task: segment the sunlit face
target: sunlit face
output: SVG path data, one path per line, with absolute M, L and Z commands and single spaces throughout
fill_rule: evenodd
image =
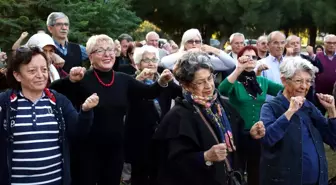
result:
M 268 44 L 271 55 L 275 57 L 279 57 L 283 55 L 285 44 L 286 44 L 284 35 L 279 33 L 275 33 L 274 35 L 273 33 L 271 40 Z
M 243 56 L 245 56 L 249 57 L 248 66 L 245 70 L 246 71 L 248 71 L 249 72 L 254 70 L 256 66 L 256 62 L 258 58 L 254 50 L 246 50 L 243 54 Z
M 307 72 L 303 71 L 297 71 L 293 77 L 289 79 L 282 78 L 282 83 L 283 83 L 285 88 L 284 91 L 291 97 L 301 96 L 305 97 L 307 95 L 308 91 L 313 83 L 313 79 L 311 75 Z
M 52 56 L 55 52 L 55 50 L 54 46 L 50 45 L 47 45 L 43 47 L 43 51 L 46 55 L 48 59 L 48 62 L 49 66 L 51 64 L 51 60 Z
M 107 71 L 111 70 L 115 62 L 115 50 L 114 45 L 109 44 L 107 41 L 103 41 L 99 43 L 98 43 L 89 56 L 89 57 L 92 67 L 101 71 Z
M 195 72 L 194 80 L 189 84 L 183 85 L 188 91 L 195 95 L 200 96 L 206 97 L 207 96 L 212 96 L 214 92 L 215 88 L 214 80 L 214 76 L 209 69 L 199 69 L 199 70 Z
M 202 41 L 200 37 L 197 36 L 195 37 L 194 38 L 187 41 L 186 42 L 184 46 L 185 48 L 185 50 L 189 50 L 195 48 L 201 48 Z
M 293 37 L 292 39 L 287 42 L 289 43 L 287 43 L 290 48 L 294 48 L 293 49 L 295 55 L 299 55 L 301 51 L 301 41 L 299 37 Z
M 19 67 L 19 71 L 12 72 L 16 80 L 21 83 L 21 88 L 31 92 L 41 92 L 46 87 L 48 80 L 48 74 L 49 76 L 47 62 L 43 56 L 39 54 L 34 56 L 33 56 L 29 64 L 23 64 Z
M 57 19 L 55 24 L 52 26 L 48 26 L 48 29 L 54 38 L 55 37 L 61 39 L 67 39 L 68 34 L 69 30 L 69 22 L 68 18 L 64 17 L 65 18 Z
M 329 37 L 324 43 L 324 47 L 326 51 L 326 52 L 333 53 L 335 52 L 336 48 L 336 37 Z
M 147 41 L 147 45 L 150 45 L 155 47 L 158 48 L 158 46 L 159 42 L 158 44 L 159 36 L 156 34 L 150 34 L 147 39 L 149 39 Z
M 268 50 L 267 39 L 266 37 L 262 37 L 262 38 L 258 40 L 256 45 L 258 50 L 259 51 L 263 52 L 267 52 Z
M 238 54 L 240 50 L 244 47 L 244 37 L 240 36 L 235 36 L 234 38 L 233 36 L 232 42 L 230 44 L 232 48 L 232 52 Z
M 151 71 L 155 73 L 157 72 L 158 64 L 159 59 L 157 58 L 155 53 L 153 53 L 145 52 L 142 56 L 142 60 L 140 62 L 139 67 L 140 71 L 141 71 L 146 68 L 151 70 Z

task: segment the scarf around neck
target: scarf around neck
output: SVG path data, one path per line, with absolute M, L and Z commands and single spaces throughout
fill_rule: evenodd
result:
M 257 81 L 256 75 L 254 71 L 249 72 L 245 71 L 243 71 L 239 76 L 237 80 L 241 83 L 242 83 L 245 89 L 250 96 L 254 99 L 256 99 L 258 94 L 261 95 L 263 92 L 261 88 L 260 87 L 259 83 Z
M 214 129 L 219 140 L 226 144 L 229 152 L 232 152 L 236 150 L 236 149 L 233 138 L 230 123 L 224 109 L 223 108 L 219 100 L 217 91 L 214 92 L 213 96 L 206 96 L 208 97 L 198 96 L 193 94 L 185 90 L 183 90 L 183 95 L 184 97 L 187 101 L 200 109 L 202 114 L 205 115 L 206 119 L 210 121 L 210 123 Z

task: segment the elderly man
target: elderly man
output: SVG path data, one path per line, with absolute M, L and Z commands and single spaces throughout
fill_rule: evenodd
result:
M 230 36 L 229 41 L 230 39 L 230 44 L 232 48 L 232 52 L 229 54 L 237 63 L 237 56 L 239 52 L 244 46 L 245 37 L 244 36 L 242 33 L 234 33 Z
M 259 37 L 256 43 L 256 46 L 258 50 L 257 56 L 258 54 L 258 60 L 259 60 L 268 56 L 270 54 L 268 53 L 267 36 L 265 35 L 263 35 Z
M 150 31 L 152 32 L 147 33 L 146 37 L 146 41 L 147 45 L 154 46 L 156 48 L 160 47 L 159 46 L 159 41 L 160 37 L 159 36 L 155 31 Z M 159 49 L 161 48 L 157 49 L 159 50 L 159 55 L 160 59 L 163 58 L 163 57 L 168 55 L 167 51 L 163 49 Z
M 336 81 L 336 51 L 335 53 L 336 47 L 336 36 L 334 35 L 326 35 L 324 39 L 325 52 L 323 54 L 323 52 L 316 54 L 316 59 L 317 57 L 320 61 L 324 69 L 323 73 L 317 75 L 316 80 L 316 92 L 318 93 L 322 93 L 331 94 L 333 89 L 333 85 Z M 325 112 L 325 110 L 322 105 L 318 105 L 319 109 L 323 112 Z
M 68 74 L 72 67 L 78 66 L 82 66 L 82 62 L 88 59 L 88 55 L 87 54 L 84 46 L 77 44 L 69 42 L 68 41 L 69 24 L 69 19 L 64 13 L 60 12 L 52 12 L 48 17 L 46 22 L 48 29 L 51 34 L 56 46 L 56 54 L 57 54 L 65 60 L 65 64 L 64 64 L 63 68 Z

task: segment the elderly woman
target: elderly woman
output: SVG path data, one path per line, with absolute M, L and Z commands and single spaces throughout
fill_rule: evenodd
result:
M 244 163 L 246 163 L 248 178 L 248 185 L 259 185 L 259 176 L 260 142 L 250 137 L 249 131 L 254 124 L 259 120 L 260 110 L 266 99 L 267 94 L 274 96 L 276 96 L 279 91 L 283 89 L 282 84 L 277 84 L 261 76 L 257 76 L 253 69 L 256 67 L 257 57 L 257 49 L 253 46 L 244 46 L 238 54 L 238 60 L 237 67 L 232 74 L 231 74 L 222 82 L 218 88 L 221 94 L 228 97 L 230 102 L 239 112 L 245 123 L 244 130 L 243 148 L 244 152 Z M 257 70 L 259 74 L 264 69 L 261 64 Z
M 84 138 L 83 147 L 77 157 L 82 159 L 80 170 L 80 178 L 75 180 L 75 184 L 86 185 L 119 185 L 124 159 L 124 117 L 128 108 L 130 101 L 135 98 L 144 99 L 151 99 L 156 98 L 172 78 L 172 76 L 169 70 L 164 71 L 155 83 L 148 85 L 138 81 L 130 76 L 123 73 L 113 71 L 112 67 L 115 61 L 115 47 L 112 39 L 105 35 L 97 35 L 89 38 L 86 45 L 87 52 L 93 68 L 85 73 L 85 68 L 79 67 L 72 68 L 69 77 L 55 82 L 52 85 L 57 91 L 63 93 L 75 102 L 80 103 L 93 92 L 97 93 L 100 98 L 100 102 L 94 110 L 95 116 L 91 132 L 89 138 Z M 140 77 L 145 79 L 150 77 L 153 73 L 142 73 Z
M 170 110 L 172 100 L 178 96 L 182 96 L 182 91 L 181 87 L 172 82 L 169 83 L 169 88 L 165 88 L 157 98 L 148 100 L 135 97 L 131 97 L 131 103 L 127 115 L 125 123 L 126 127 L 126 154 L 127 162 L 130 162 L 132 166 L 132 170 L 131 181 L 132 185 L 146 185 L 150 184 L 149 181 L 150 169 L 148 164 L 150 163 L 150 157 L 149 155 L 151 139 L 157 126 L 160 122 L 162 117 Z M 134 54 L 134 60 L 139 70 L 135 76 L 133 77 L 145 84 L 151 85 L 159 79 L 158 67 L 159 55 L 158 49 L 152 46 L 146 45 L 140 48 L 136 48 Z M 152 74 L 145 79 L 141 73 L 149 73 Z
M 8 64 L 7 78 L 10 89 L 5 92 L 0 94 L 1 117 L 0 140 L 0 185 L 23 184 L 70 185 L 68 140 L 82 134 L 88 133 L 93 119 L 93 115 L 91 109 L 97 105 L 99 101 L 97 95 L 91 95 L 82 105 L 79 115 L 68 99 L 62 95 L 56 92 L 45 88 L 48 80 L 49 70 L 46 56 L 38 47 L 32 48 L 21 47 L 16 51 L 14 56 Z
M 203 44 L 202 43 L 202 38 L 200 33 L 199 30 L 195 29 L 190 29 L 185 32 L 184 33 L 182 37 L 181 46 L 178 52 L 167 56 L 162 58 L 161 61 L 160 65 L 165 68 L 172 69 L 173 69 L 174 66 L 177 60 L 187 51 L 192 49 L 193 50 L 201 50 L 209 54 L 211 54 L 210 57 L 210 61 L 212 66 L 215 71 L 231 71 L 234 69 L 235 65 L 234 59 L 233 59 L 227 54 L 225 52 L 213 47 Z
M 336 111 L 333 96 L 324 94 L 316 94 L 320 102 L 326 109 L 330 118 L 325 118 L 317 108 L 312 103 L 304 98 L 313 82 L 315 73 L 313 65 L 306 60 L 298 57 L 288 58 L 280 64 L 281 80 L 284 85 L 284 90 L 278 93 L 276 97 L 262 106 L 261 113 L 261 119 L 265 125 L 266 129 L 266 134 L 262 141 L 261 163 L 260 165 L 261 181 L 260 185 L 328 185 L 328 175 L 327 162 L 323 142 L 334 148 L 336 147 Z
M 158 128 L 154 136 L 154 142 L 157 166 L 157 184 L 168 185 L 182 185 L 186 184 L 199 185 L 207 185 L 211 184 L 228 185 L 228 168 L 232 167 L 239 171 L 241 167 L 238 153 L 241 149 L 240 140 L 244 122 L 237 111 L 225 100 L 221 99 L 215 88 L 214 81 L 213 69 L 208 55 L 202 52 L 188 52 L 180 58 L 174 70 L 174 75 L 182 86 L 184 99 L 177 99 L 176 104 L 172 109 L 164 118 Z M 261 138 L 264 134 L 264 128 L 262 123 L 256 123 L 251 129 L 251 134 L 256 138 Z

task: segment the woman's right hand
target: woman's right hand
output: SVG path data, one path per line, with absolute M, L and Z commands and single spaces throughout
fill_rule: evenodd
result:
M 255 61 L 254 61 L 247 56 L 242 56 L 238 58 L 237 69 L 242 72 L 243 71 L 248 68 L 253 68 L 255 65 Z
M 288 109 L 285 113 L 286 118 L 289 120 L 290 120 L 293 115 L 301 108 L 303 104 L 306 99 L 307 98 L 300 96 L 296 96 L 298 97 L 291 97 L 290 102 L 289 108 Z
M 73 83 L 80 81 L 83 78 L 86 71 L 87 70 L 83 67 L 75 67 L 71 68 L 69 76 L 70 81 Z
M 221 144 L 214 145 L 208 150 L 204 152 L 204 157 L 205 161 L 218 162 L 225 160 L 228 154 L 227 153 L 227 147 L 225 143 L 221 143 Z

